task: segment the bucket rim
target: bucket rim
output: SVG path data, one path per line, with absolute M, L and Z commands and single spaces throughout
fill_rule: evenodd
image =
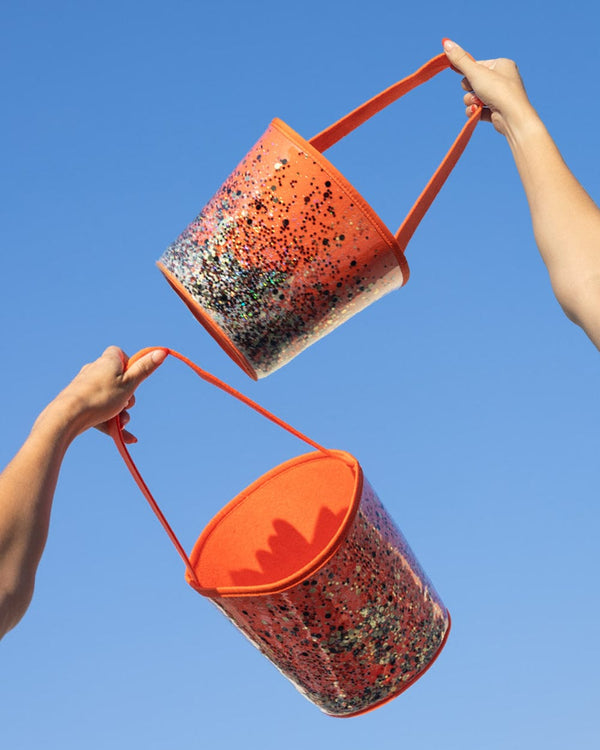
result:
M 213 532 L 225 517 L 248 499 L 254 492 L 280 474 L 305 462 L 334 458 L 340 460 L 354 471 L 354 483 L 348 509 L 337 531 L 317 556 L 307 564 L 290 575 L 270 583 L 254 585 L 205 587 L 192 579 L 190 572 L 186 570 L 186 581 L 200 594 L 212 599 L 236 597 L 247 597 L 259 595 L 280 593 L 297 585 L 323 567 L 335 554 L 348 535 L 360 504 L 363 487 L 363 473 L 359 461 L 350 453 L 340 450 L 329 450 L 325 453 L 318 451 L 302 454 L 277 465 L 245 488 L 220 510 L 208 523 L 198 538 L 189 556 L 190 565 L 195 571 L 204 546 Z

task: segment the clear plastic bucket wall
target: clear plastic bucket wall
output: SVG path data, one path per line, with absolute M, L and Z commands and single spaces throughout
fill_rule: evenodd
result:
M 188 575 L 188 582 L 201 593 L 210 598 L 245 635 L 311 701 L 328 715 L 344 717 L 364 713 L 396 697 L 426 671 L 443 647 L 450 628 L 449 614 L 400 532 L 364 477 L 356 458 L 337 451 L 325 457 L 321 452 L 305 455 L 279 466 L 229 504 L 209 525 L 196 544 L 190 558 L 197 580 Z M 285 487 L 285 507 L 275 505 Z
M 336 173 L 323 157 L 282 122 L 276 120 L 195 221 L 165 253 L 159 264 L 170 283 L 209 330 L 218 328 L 232 357 L 251 375 L 261 378 L 284 364 L 354 314 L 388 292 L 401 286 L 408 275 L 408 266 L 394 238 L 342 176 Z

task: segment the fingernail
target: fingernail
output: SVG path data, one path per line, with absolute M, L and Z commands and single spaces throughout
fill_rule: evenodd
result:
M 473 114 L 477 111 L 478 107 L 478 105 L 474 104 L 472 105 L 471 105 L 469 109 L 469 113 L 472 115 Z
M 163 362 L 167 355 L 167 351 L 163 349 L 159 349 L 154 351 L 151 356 L 152 361 L 156 364 Z
M 442 42 L 444 49 L 449 50 L 451 50 L 455 45 L 456 44 L 449 39 L 445 37 L 442 41 Z

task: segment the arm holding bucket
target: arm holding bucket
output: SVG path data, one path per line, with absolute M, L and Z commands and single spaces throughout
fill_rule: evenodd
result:
M 85 366 L 70 384 L 42 411 L 22 447 L 0 476 L 0 638 L 18 623 L 24 614 L 32 598 L 36 572 L 46 541 L 52 504 L 61 464 L 67 449 L 76 436 L 93 425 L 106 432 L 108 420 L 120 414 L 123 425 L 130 419 L 126 410 L 134 404 L 133 393 L 139 384 L 159 366 L 167 353 L 156 349 L 125 372 L 127 358 L 118 347 L 109 347 L 98 360 Z M 131 443 L 137 439 L 125 431 L 122 439 Z
M 549 274 L 553 290 L 566 315 L 583 329 L 600 350 L 600 211 L 569 169 L 544 124 L 529 101 L 515 62 L 505 59 L 475 61 L 454 42 L 444 39 L 444 49 L 453 67 L 465 75 L 462 85 L 467 92 L 464 97 L 468 116 L 474 107 L 484 102 L 483 118 L 491 122 L 497 131 L 507 138 L 528 199 L 536 243 Z

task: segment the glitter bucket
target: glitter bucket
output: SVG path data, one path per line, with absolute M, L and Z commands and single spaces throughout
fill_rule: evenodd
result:
M 276 370 L 357 312 L 406 282 L 409 271 L 403 250 L 467 144 L 480 115 L 479 109 L 468 121 L 396 234 L 391 233 L 374 211 L 322 152 L 389 104 L 450 65 L 443 53 L 403 80 L 396 83 L 307 142 L 280 119 L 273 120 L 268 129 L 194 221 L 166 251 L 157 265 L 194 315 L 225 350 L 254 380 Z
M 328 715 L 343 717 L 364 713 L 398 696 L 428 669 L 444 646 L 450 627 L 449 614 L 402 535 L 368 483 L 356 458 L 343 451 L 325 449 L 174 351 L 168 352 L 190 366 L 200 377 L 232 395 L 317 450 L 276 466 L 245 489 L 209 522 L 188 557 L 135 466 L 122 439 L 118 417 L 112 423 L 113 438 L 136 481 L 186 564 L 186 580 L 196 591 L 210 599 L 303 694 Z M 142 350 L 132 361 L 149 350 Z

